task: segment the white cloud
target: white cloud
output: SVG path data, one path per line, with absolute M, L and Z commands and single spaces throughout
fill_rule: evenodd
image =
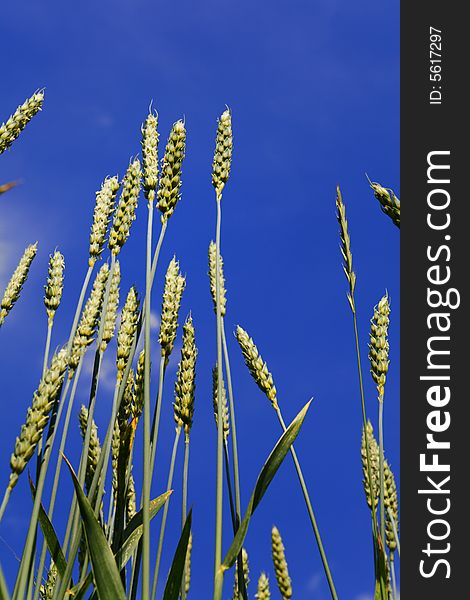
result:
M 306 589 L 310 592 L 314 592 L 317 591 L 321 581 L 321 574 L 317 573 L 314 573 L 310 578 L 307 583 Z

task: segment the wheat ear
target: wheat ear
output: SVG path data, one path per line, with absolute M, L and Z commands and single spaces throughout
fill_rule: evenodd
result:
M 47 575 L 45 583 L 40 586 L 40 592 L 41 600 L 53 600 L 53 594 L 58 572 L 55 564 L 51 558 L 51 561 Z
M 379 478 L 380 500 L 381 534 L 382 543 L 385 541 L 385 510 L 384 497 L 385 491 L 384 468 L 384 450 L 383 427 L 384 390 L 389 364 L 389 351 L 388 334 L 390 307 L 388 298 L 388 294 L 385 294 L 374 309 L 374 314 L 371 322 L 369 352 L 369 356 L 372 377 L 377 386 L 379 405 Z
M 2 154 L 18 137 L 31 119 L 41 110 L 44 100 L 44 93 L 42 90 L 35 93 L 20 106 L 19 106 L 15 112 L 0 128 L 0 154 Z
M 384 462 L 385 492 L 384 502 L 386 510 L 386 542 L 391 554 L 393 554 L 397 548 L 397 541 L 399 525 L 398 504 L 398 500 L 397 489 L 394 475 L 386 459 Z
M 214 154 L 212 173 L 212 182 L 218 196 L 221 196 L 223 188 L 228 180 L 230 173 L 233 148 L 233 136 L 230 109 L 223 112 L 218 121 L 216 140 L 216 146 Z
M 161 165 L 161 171 L 158 191 L 157 194 L 157 207 L 161 213 L 161 218 L 162 222 L 168 221 L 181 197 L 181 178 L 182 164 L 185 156 L 186 138 L 186 131 L 183 121 L 179 120 L 173 126 L 168 139 Z
M 369 183 L 374 193 L 374 195 L 379 202 L 382 210 L 393 222 L 400 229 L 400 200 L 391 189 L 385 188 L 377 182 L 371 182 L 369 179 Z
M 365 431 L 362 432 L 361 454 L 364 490 L 367 504 L 371 510 L 375 510 L 378 504 L 379 486 L 379 446 L 374 436 L 372 424 L 368 421 Z M 368 443 L 370 463 L 370 472 L 371 478 L 369 478 L 369 472 L 367 460 L 366 444 Z
M 195 333 L 191 315 L 189 315 L 183 327 L 183 342 L 181 352 L 181 359 L 179 364 L 175 386 L 174 416 L 177 427 L 183 427 L 186 435 L 189 435 L 192 426 L 194 411 L 195 383 L 195 374 L 197 350 L 195 343 Z
M 121 321 L 117 338 L 117 381 L 122 381 L 125 369 L 128 362 L 133 341 L 136 333 L 139 311 L 139 301 L 135 287 L 133 285 L 128 292 L 121 316 Z
M 113 272 L 111 277 L 111 281 L 108 300 L 105 313 L 101 343 L 99 349 L 101 353 L 105 352 L 106 348 L 113 337 L 115 332 L 117 313 L 119 302 L 119 297 L 121 276 L 120 265 L 118 261 L 115 261 Z
M 86 465 L 86 476 L 85 481 L 86 489 L 89 490 L 99 459 L 101 451 L 100 442 L 98 436 L 96 422 L 92 419 L 91 424 L 91 432 Z M 88 409 L 82 404 L 79 414 L 79 423 L 83 441 L 85 438 L 89 416 Z
M 245 589 L 247 588 L 250 580 L 249 577 L 249 567 L 248 554 L 245 548 L 243 548 L 241 553 L 242 557 L 242 571 L 245 585 Z M 235 570 L 234 579 L 233 596 L 233 600 L 239 600 L 240 595 L 239 582 L 238 576 L 239 578 L 240 571 L 236 563 Z M 236 562 L 238 563 L 239 558 Z
M 178 318 L 182 296 L 185 286 L 185 279 L 181 274 L 178 262 L 174 256 L 170 262 L 166 273 L 162 304 L 161 319 L 159 337 L 159 342 L 161 346 L 161 353 L 167 363 L 173 349 L 178 325 Z
M 116 196 L 120 186 L 117 176 L 105 178 L 102 184 L 100 190 L 96 192 L 95 205 L 93 215 L 93 220 L 90 233 L 89 252 L 89 266 L 93 266 L 100 256 L 103 250 L 106 239 L 106 236 L 109 224 L 115 205 Z
M 48 318 L 51 323 L 54 318 L 54 315 L 58 308 L 62 297 L 65 263 L 63 255 L 59 251 L 55 251 L 53 255 L 50 256 L 48 271 L 48 277 L 45 289 L 44 302 L 47 312 Z
M 269 579 L 265 573 L 261 573 L 258 582 L 257 592 L 255 596 L 256 600 L 270 600 L 271 596 L 269 583 Z
M 212 240 L 209 246 L 208 256 L 209 260 L 209 273 L 210 287 L 215 313 L 217 308 L 216 283 L 217 278 L 216 275 L 217 262 L 216 245 Z M 219 258 L 219 270 L 220 300 L 221 316 L 224 317 L 226 313 L 226 294 L 225 281 L 223 271 L 223 260 L 221 255 Z
M 227 442 L 230 431 L 229 419 L 229 415 L 226 392 L 224 384 L 222 380 L 222 408 L 223 430 L 224 442 Z M 217 369 L 216 365 L 212 370 L 213 396 L 213 404 L 216 427 L 218 426 L 218 392 Z
M 245 363 L 258 387 L 263 391 L 271 402 L 275 410 L 278 410 L 277 395 L 276 389 L 273 380 L 272 375 L 268 370 L 266 362 L 264 362 L 253 340 L 243 328 L 238 325 L 236 331 L 236 337 L 242 351 L 245 361 Z
M 96 275 L 94 283 L 88 299 L 83 309 L 81 318 L 72 342 L 69 361 L 69 379 L 72 379 L 76 369 L 87 348 L 93 341 L 99 321 L 100 314 L 109 273 L 109 267 L 107 263 L 104 263 Z
M 5 289 L 0 305 L 0 327 L 1 327 L 6 317 L 13 307 L 20 295 L 23 286 L 27 278 L 31 264 L 37 252 L 37 243 L 27 246 L 10 280 Z
M 33 397 L 32 405 L 28 410 L 25 424 L 22 426 L 20 435 L 16 441 L 15 448 L 10 460 L 11 474 L 8 489 L 12 490 L 16 484 L 19 477 L 26 467 L 35 450 L 37 444 L 42 435 L 49 420 L 50 413 L 59 395 L 67 365 L 67 355 L 65 350 L 61 350 L 52 358 L 51 365 L 42 379 Z
M 135 159 L 129 166 L 124 177 L 120 199 L 116 208 L 110 233 L 108 245 L 113 255 L 117 256 L 125 242 L 129 236 L 131 224 L 135 219 L 135 214 L 137 206 L 141 183 L 141 169 L 139 160 Z
M 272 529 L 272 558 L 278 587 L 283 600 L 289 600 L 293 596 L 291 580 L 289 575 L 287 562 L 285 556 L 285 550 L 279 530 L 274 526 Z

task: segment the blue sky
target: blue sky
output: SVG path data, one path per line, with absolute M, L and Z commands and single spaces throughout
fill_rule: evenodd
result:
M 214 235 L 215 207 L 210 177 L 216 119 L 228 104 L 233 114 L 234 154 L 231 178 L 224 193 L 222 247 L 228 291 L 227 331 L 240 324 L 250 332 L 273 373 L 286 419 L 290 420 L 311 396 L 315 398 L 296 446 L 304 469 L 340 598 L 368 600 L 374 588 L 369 516 L 363 495 L 359 450 L 361 424 L 352 325 L 348 309 L 335 212 L 335 185 L 340 182 L 348 214 L 357 282 L 357 298 L 369 413 L 376 422 L 375 386 L 367 375 L 368 327 L 373 308 L 387 288 L 391 297 L 391 364 L 385 404 L 385 449 L 397 477 L 399 468 L 399 232 L 380 211 L 364 174 L 399 191 L 399 2 L 329 0 L 258 2 L 215 0 L 168 2 L 143 0 L 84 2 L 74 11 L 68 3 L 27 1 L 1 6 L 0 49 L 3 59 L 0 89 L 0 122 L 37 88 L 46 87 L 45 108 L 11 149 L 0 158 L 0 182 L 19 178 L 23 184 L 0 199 L 0 284 L 4 287 L 26 244 L 39 240 L 39 253 L 22 296 L 0 332 L 2 427 L 0 448 L 0 489 L 8 483 L 8 460 L 40 374 L 46 319 L 41 296 L 50 252 L 59 247 L 66 259 L 66 284 L 63 303 L 57 314 L 53 345 L 64 343 L 85 269 L 94 193 L 105 175 L 123 174 L 130 158 L 140 151 L 140 128 L 151 100 L 158 111 L 162 143 L 174 121 L 184 116 L 188 133 L 181 202 L 170 222 L 153 299 L 154 314 L 159 315 L 163 271 L 175 252 L 188 279 L 181 316 L 192 310 L 199 349 L 195 419 L 191 444 L 190 501 L 194 507 L 193 598 L 206 597 L 211 590 L 215 499 L 215 431 L 211 409 L 211 369 L 215 355 L 215 325 L 207 282 L 207 245 Z M 296 598 L 326 600 L 328 592 L 291 461 L 286 461 L 254 518 L 245 544 L 250 555 L 252 597 L 261 569 L 274 577 L 270 556 L 270 529 L 275 522 L 283 535 Z M 242 495 L 246 505 L 257 474 L 280 433 L 274 413 L 246 371 L 235 339 L 231 340 L 241 457 Z M 0 556 L 9 582 L 22 547 L 30 502 L 24 476 L 0 528 Z M 122 255 L 123 293 L 133 282 L 143 291 L 146 209 L 142 199 L 131 237 Z M 173 360 L 166 385 L 155 493 L 164 490 L 173 433 L 171 401 L 177 360 Z M 114 360 L 111 348 L 96 416 L 104 438 Z M 175 532 L 180 523 L 180 453 L 169 526 Z M 75 425 L 66 454 L 76 462 L 79 435 Z M 175 538 L 171 536 L 161 570 L 168 570 Z M 78 401 L 86 401 L 88 381 L 83 377 Z M 66 475 L 61 486 L 65 499 L 71 492 Z M 58 509 L 57 526 L 61 531 L 64 516 Z M 223 545 L 229 544 L 229 519 Z M 231 597 L 231 577 L 224 598 Z

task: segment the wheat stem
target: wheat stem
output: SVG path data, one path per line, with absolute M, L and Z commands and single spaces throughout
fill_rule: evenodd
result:
M 150 576 L 150 517 L 148 508 L 150 503 L 150 492 L 152 473 L 150 469 L 150 431 L 151 427 L 150 418 L 150 362 L 151 356 L 150 333 L 150 318 L 152 279 L 151 275 L 152 261 L 152 236 L 153 214 L 153 194 L 148 203 L 147 241 L 146 250 L 146 282 L 145 305 L 146 316 L 144 330 L 144 349 L 145 353 L 144 364 L 144 423 L 143 446 L 143 483 L 142 494 L 143 526 L 142 545 L 143 549 L 142 568 L 142 600 L 148 600 L 149 596 Z
M 185 434 L 185 439 L 184 461 L 183 470 L 182 497 L 182 527 L 184 527 L 187 515 L 187 507 L 188 485 L 189 454 L 189 443 L 190 441 L 189 434 Z M 185 562 L 182 580 L 180 596 L 181 594 L 181 600 L 186 600 L 186 580 L 187 576 L 186 567 L 186 560 Z
M 216 193 L 217 214 L 216 233 L 216 297 L 217 337 L 217 371 L 218 389 L 217 393 L 218 401 L 218 425 L 217 448 L 217 472 L 216 495 L 216 527 L 215 546 L 214 577 L 216 578 L 222 559 L 223 497 L 223 421 L 222 398 L 222 324 L 220 294 L 220 242 L 221 220 L 221 195 Z M 214 600 L 215 600 L 215 590 L 214 592 Z
M 94 268 L 94 264 L 89 266 L 85 275 L 77 305 L 72 325 L 69 336 L 67 347 L 67 352 L 70 353 L 71 348 L 72 344 L 76 331 L 84 300 L 85 296 L 91 277 Z
M 229 455 L 228 442 L 224 440 L 224 452 L 225 466 L 227 486 L 229 498 L 230 511 L 231 515 L 233 530 L 235 535 L 238 526 L 237 517 L 232 488 L 231 478 L 230 471 L 230 464 Z
M 158 582 L 158 578 L 162 552 L 167 518 L 169 507 L 169 499 L 165 504 L 160 530 L 159 541 L 155 565 L 151 599 L 155 600 Z M 171 458 L 170 466 L 167 483 L 167 491 L 172 488 L 175 463 L 179 439 L 182 428 L 178 426 L 176 429 Z
M 393 553 L 390 556 L 390 567 L 392 583 L 393 596 L 393 600 L 398 600 L 395 569 L 395 563 Z
M 236 513 L 239 521 L 241 518 L 240 481 L 239 472 L 238 447 L 237 436 L 234 399 L 232 381 L 229 357 L 225 331 L 225 322 L 222 318 L 222 337 L 224 357 L 227 382 L 227 387 L 230 409 L 230 420 L 232 432 L 232 447 L 233 463 L 234 483 L 235 499 Z
M 331 595 L 334 600 L 338 600 L 337 594 L 326 555 L 319 530 L 314 513 L 307 488 L 298 458 L 293 445 L 292 444 L 290 450 L 295 466 L 307 508 L 314 533 L 321 557 L 323 566 L 328 582 Z M 279 421 L 284 431 L 287 429 L 279 407 L 276 410 Z
M 379 413 L 378 417 L 379 439 L 379 478 L 380 500 L 380 530 L 382 543 L 385 543 L 386 538 L 385 535 L 385 500 L 384 502 L 385 492 L 384 467 L 384 451 L 383 428 L 383 395 L 379 400 Z
M 151 454 L 150 471 L 153 474 L 155 462 L 156 450 L 160 420 L 163 391 L 164 380 L 166 369 L 166 356 L 161 356 L 159 368 L 159 383 L 156 403 L 154 409 L 152 428 Z

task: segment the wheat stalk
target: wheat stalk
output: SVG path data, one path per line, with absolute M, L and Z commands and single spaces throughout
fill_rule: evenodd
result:
M 219 117 L 218 122 L 212 172 L 212 183 L 215 190 L 217 216 L 216 223 L 216 262 L 215 266 L 216 278 L 215 296 L 216 300 L 216 332 L 217 346 L 218 416 L 217 456 L 215 545 L 214 560 L 214 600 L 221 599 L 223 582 L 218 577 L 218 570 L 222 560 L 223 512 L 223 428 L 222 405 L 222 332 L 223 328 L 221 298 L 221 284 L 220 275 L 222 270 L 220 261 L 221 251 L 221 209 L 222 191 L 229 177 L 232 157 L 233 145 L 232 127 L 230 111 L 228 109 Z

